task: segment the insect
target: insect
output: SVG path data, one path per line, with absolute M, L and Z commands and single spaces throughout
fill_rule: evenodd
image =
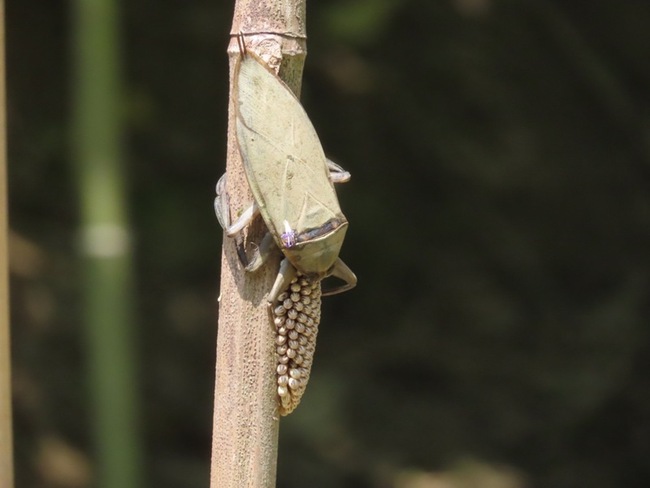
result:
M 218 182 L 215 210 L 220 223 L 228 236 L 235 237 L 260 213 L 268 230 L 251 260 L 242 252 L 238 253 L 247 271 L 256 271 L 274 250 L 280 249 L 283 255 L 278 274 L 266 300 L 271 304 L 299 273 L 311 282 L 319 281 L 331 276 L 339 278 L 345 283 L 322 293 L 330 295 L 348 290 L 356 285 L 356 276 L 338 256 L 348 227 L 348 222 L 340 208 L 333 183 L 346 182 L 350 177 L 349 173 L 326 158 L 315 130 L 299 101 L 279 77 L 255 54 L 246 50 L 240 35 L 240 56 L 235 68 L 234 89 L 237 140 L 248 182 L 255 201 L 231 224 L 225 174 Z

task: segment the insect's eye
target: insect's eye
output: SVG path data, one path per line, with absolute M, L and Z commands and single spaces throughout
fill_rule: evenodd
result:
M 296 243 L 296 236 L 295 231 L 291 230 L 287 232 L 286 232 L 281 235 L 281 239 L 283 243 L 286 248 L 292 248 Z
M 292 230 L 288 222 L 285 220 L 284 222 L 285 232 L 280 236 L 285 248 L 292 248 L 296 243 L 296 234 L 294 230 Z

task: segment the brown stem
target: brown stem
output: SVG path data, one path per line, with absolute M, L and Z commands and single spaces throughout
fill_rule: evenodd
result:
M 279 419 L 276 381 L 275 330 L 270 322 L 265 298 L 273 283 L 278 267 L 278 260 L 272 261 L 257 273 L 245 273 L 240 264 L 233 240 L 224 237 L 222 260 L 221 287 L 218 330 L 211 474 L 211 488 L 275 487 Z M 228 191 L 231 211 L 235 216 L 252 201 L 236 142 L 232 93 L 234 66 L 240 54 L 236 36 L 242 33 L 247 49 L 256 53 L 275 69 L 279 69 L 279 75 L 295 93 L 299 93 L 305 54 L 305 0 L 236 0 L 228 54 L 230 61 L 230 94 L 227 157 Z M 265 230 L 262 222 L 256 221 L 246 236 L 247 241 L 258 242 Z
M 0 486 L 13 487 L 12 413 L 11 406 L 10 344 L 9 337 L 9 301 L 8 278 L 8 234 L 6 160 L 5 88 L 4 23 L 0 27 Z M 4 21 L 4 2 L 0 0 L 0 19 Z

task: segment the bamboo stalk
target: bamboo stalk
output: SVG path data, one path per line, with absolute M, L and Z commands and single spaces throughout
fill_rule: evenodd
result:
M 265 298 L 277 273 L 278 261 L 273 261 L 257 273 L 245 273 L 240 265 L 233 242 L 224 237 L 222 260 L 221 287 L 217 347 L 211 476 L 211 488 L 275 487 L 279 419 L 276 385 L 275 331 L 270 322 Z M 234 66 L 240 54 L 235 36 L 242 33 L 248 50 L 253 51 L 275 68 L 279 68 L 279 75 L 298 96 L 306 50 L 305 19 L 305 0 L 236 0 L 228 54 L 230 62 L 230 93 L 227 156 L 228 191 L 231 209 L 235 214 L 252 201 L 236 142 L 232 93 Z M 264 231 L 263 224 L 258 221 L 249 231 L 247 239 L 258 243 Z
M 113 0 L 76 0 L 74 7 L 74 115 L 72 147 L 79 189 L 83 262 L 84 313 L 88 374 L 93 411 L 91 416 L 98 464 L 96 486 L 108 488 L 136 488 L 142 486 L 141 456 L 135 374 L 133 299 L 134 292 L 124 171 L 122 167 L 119 39 L 117 2 Z
M 6 161 L 6 110 L 5 80 L 4 1 L 0 0 L 0 18 L 3 22 L 0 26 L 0 187 L 0 487 L 13 487 L 13 452 L 12 429 L 10 342 L 9 288 L 8 251 L 8 209 Z

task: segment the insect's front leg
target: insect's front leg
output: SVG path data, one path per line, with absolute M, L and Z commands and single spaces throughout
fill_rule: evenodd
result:
M 327 296 L 337 294 L 348 290 L 356 286 L 357 282 L 357 277 L 347 265 L 339 258 L 338 258 L 328 273 L 327 277 L 335 277 L 345 282 L 345 284 L 339 286 L 331 289 L 322 291 L 322 296 Z
M 266 263 L 270 255 L 275 252 L 279 252 L 271 233 L 267 232 L 263 238 L 259 246 L 254 251 L 252 259 L 249 259 L 244 252 L 245 262 L 242 257 L 240 253 L 240 260 L 244 266 L 247 272 L 253 272 L 257 270 L 265 263 Z
M 259 213 L 259 209 L 255 201 L 248 207 L 242 213 L 234 224 L 231 221 L 230 208 L 228 195 L 226 189 L 227 176 L 225 173 L 219 180 L 216 186 L 216 196 L 214 202 L 215 213 L 221 226 L 229 237 L 233 237 L 244 229 Z
M 214 202 L 215 213 L 221 226 L 229 237 L 235 238 L 237 247 L 237 251 L 240 261 L 247 272 L 253 272 L 260 268 L 266 261 L 268 257 L 275 247 L 273 239 L 270 233 L 266 234 L 259 246 L 255 251 L 251 260 L 246 254 L 241 236 L 242 231 L 259 213 L 259 206 L 254 202 L 242 213 L 234 224 L 231 221 L 230 208 L 228 195 L 226 189 L 227 177 L 225 173 L 219 180 L 216 186 L 216 196 Z

